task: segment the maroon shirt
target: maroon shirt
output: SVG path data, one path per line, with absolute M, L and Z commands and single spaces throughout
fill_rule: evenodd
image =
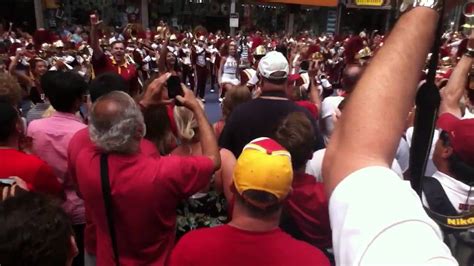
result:
M 328 199 L 324 189 L 323 183 L 317 182 L 314 176 L 302 173 L 295 173 L 292 185 L 293 190 L 286 201 L 285 207 L 287 211 L 293 219 L 296 225 L 303 235 L 305 241 L 319 248 L 328 248 L 332 246 L 332 234 L 330 226 L 328 207 Z
M 113 58 L 109 57 L 104 54 L 97 58 L 94 55 L 92 58 L 92 63 L 94 71 L 95 77 L 103 73 L 110 72 L 114 72 L 120 75 L 125 81 L 128 85 L 131 91 L 135 91 L 137 87 L 138 83 L 138 75 L 137 70 L 135 65 L 127 63 L 120 65 L 114 62 Z

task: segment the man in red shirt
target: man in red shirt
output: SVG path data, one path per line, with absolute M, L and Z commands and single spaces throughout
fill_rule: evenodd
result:
M 18 150 L 20 139 L 23 130 L 23 124 L 16 109 L 8 103 L 0 103 L 0 178 L 10 178 L 15 176 L 20 178 L 26 182 L 28 190 L 35 191 L 60 196 L 62 195 L 62 187 L 52 170 L 44 161 L 35 156 L 24 153 Z
M 140 92 L 140 86 L 138 82 L 138 76 L 136 66 L 128 62 L 125 57 L 125 43 L 121 41 L 116 41 L 110 44 L 111 46 L 111 55 L 110 57 L 106 55 L 100 46 L 97 34 L 97 27 L 101 22 L 97 21 L 96 15 L 91 15 L 91 46 L 93 50 L 92 64 L 95 76 L 99 75 L 106 72 L 114 72 L 120 75 L 125 81 L 129 87 L 129 91 L 132 97 L 136 95 Z
M 93 103 L 102 96 L 114 91 L 119 91 L 128 92 L 128 88 L 126 88 L 125 83 L 121 77 L 115 73 L 103 73 L 91 82 L 89 89 L 92 103 Z M 90 138 L 88 128 L 85 128 L 78 131 L 69 142 L 67 158 L 68 160 L 68 164 L 69 174 L 73 180 L 77 180 L 75 168 L 75 163 L 82 148 L 94 145 Z M 85 260 L 87 265 L 95 265 L 95 261 L 97 248 L 96 241 L 96 229 L 95 225 L 91 219 L 90 211 L 86 207 L 86 227 L 84 232 Z M 162 75 L 164 76 L 156 80 L 149 85 L 147 92 L 151 92 L 151 94 L 145 94 L 145 96 L 141 103 L 144 108 L 158 103 L 150 103 L 149 99 L 153 98 L 153 93 L 159 89 L 166 80 L 166 75 Z M 143 138 L 140 143 L 140 152 L 147 156 L 160 156 L 159 152 L 153 143 Z
M 111 205 L 113 209 L 111 216 L 115 221 L 113 227 L 115 233 L 119 265 L 164 265 L 174 244 L 176 221 L 176 207 L 180 201 L 189 197 L 207 186 L 214 171 L 220 168 L 220 160 L 218 148 L 213 132 L 202 109 L 190 90 L 184 89 L 185 97 L 177 96 L 178 100 L 193 112 L 199 124 L 200 140 L 203 145 L 203 156 L 197 157 L 160 157 L 142 152 L 142 140 L 145 130 L 143 117 L 138 106 L 131 97 L 124 93 L 115 91 L 103 96 L 96 101 L 91 109 L 89 131 L 93 144 L 82 137 L 83 143 L 74 146 L 80 151 L 70 151 L 75 157 L 72 162 L 79 189 L 91 218 L 96 227 L 97 245 L 97 265 L 113 265 L 115 259 L 103 197 L 101 181 L 100 160 L 102 154 L 108 154 L 107 164 L 110 182 Z M 159 96 L 164 84 L 161 84 L 155 93 Z
M 233 211 L 233 220 L 227 225 L 193 231 L 184 236 L 174 249 L 170 259 L 170 265 L 192 265 L 196 266 L 203 265 L 209 266 L 216 265 L 224 265 L 228 266 L 239 265 L 300 265 L 329 265 L 329 261 L 322 252 L 308 244 L 294 239 L 279 228 L 282 204 L 290 192 L 293 176 L 290 154 L 274 140 L 267 138 L 261 138 L 253 141 L 244 147 L 235 167 L 233 189 L 236 199 Z

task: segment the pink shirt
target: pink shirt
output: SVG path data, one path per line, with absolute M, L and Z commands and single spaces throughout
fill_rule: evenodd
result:
M 85 224 L 84 206 L 83 202 L 76 194 L 74 184 L 68 174 L 67 151 L 71 138 L 80 130 L 87 127 L 78 116 L 68 113 L 56 112 L 51 117 L 32 121 L 28 127 L 28 134 L 33 140 L 33 153 L 49 164 L 52 168 L 55 174 L 63 185 L 66 196 L 66 202 L 62 205 L 71 218 L 74 224 Z

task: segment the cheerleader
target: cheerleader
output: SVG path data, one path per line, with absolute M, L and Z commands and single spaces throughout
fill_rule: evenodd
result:
M 223 102 L 222 101 L 226 91 L 236 86 L 240 85 L 240 78 L 238 66 L 238 61 L 236 58 L 236 52 L 237 52 L 235 43 L 231 43 L 226 47 L 224 47 L 222 54 L 227 56 L 223 56 L 220 62 L 220 67 L 218 75 L 218 78 L 220 86 L 220 94 L 219 101 Z

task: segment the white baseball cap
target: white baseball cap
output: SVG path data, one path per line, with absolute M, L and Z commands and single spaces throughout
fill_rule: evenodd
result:
M 287 60 L 282 53 L 275 51 L 271 51 L 266 54 L 260 61 L 258 66 L 258 70 L 261 75 L 265 78 L 270 79 L 283 79 L 288 77 L 289 69 L 289 65 Z

